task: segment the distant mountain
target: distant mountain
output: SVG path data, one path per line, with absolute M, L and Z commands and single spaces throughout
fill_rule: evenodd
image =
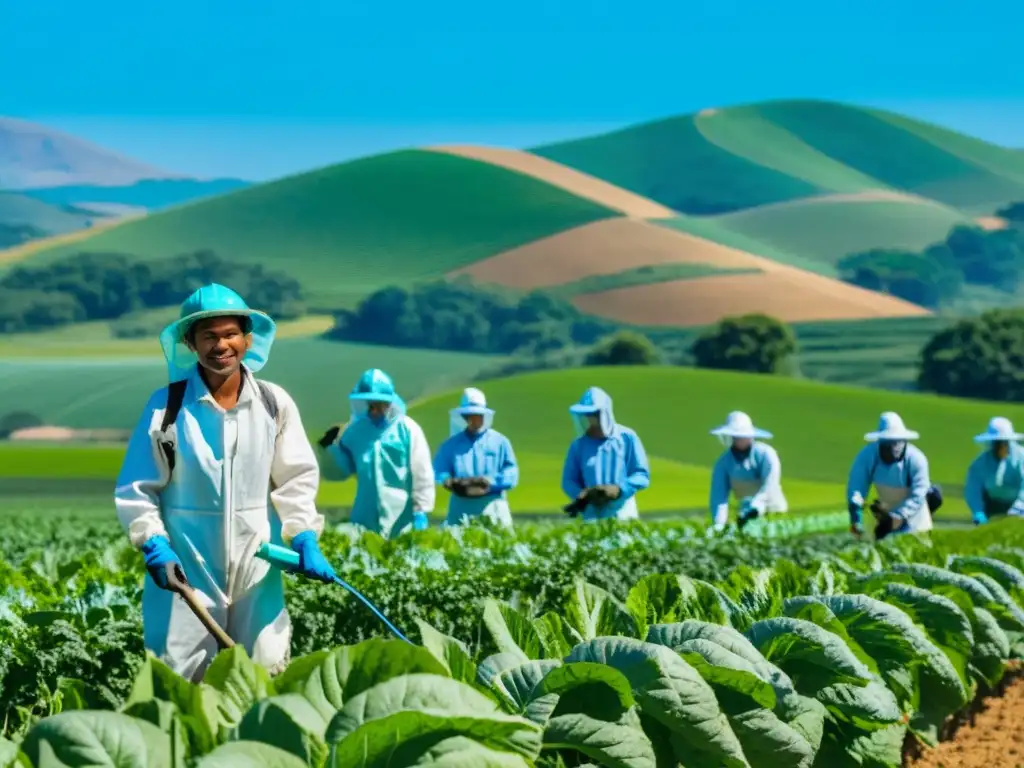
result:
M 144 179 L 180 179 L 184 176 L 150 166 L 88 142 L 45 126 L 11 118 L 0 117 L 0 188 L 21 189 L 67 185 L 86 185 L 107 186 L 130 185 Z
M 56 205 L 84 207 L 94 210 L 101 210 L 111 205 L 156 210 L 204 198 L 223 194 L 247 187 L 249 183 L 242 180 L 229 178 L 205 180 L 187 179 L 147 179 L 128 185 L 110 186 L 74 185 L 22 190 L 23 194 L 44 202 Z

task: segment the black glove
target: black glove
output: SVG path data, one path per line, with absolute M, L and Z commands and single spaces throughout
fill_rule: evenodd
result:
M 893 529 L 893 519 L 889 514 L 887 505 L 877 499 L 871 503 L 870 509 L 876 520 L 876 525 L 874 530 L 875 540 L 880 540 L 891 533 Z
M 575 499 L 567 505 L 563 507 L 563 511 L 573 519 L 588 506 L 586 491 L 584 491 Z
M 596 506 L 600 507 L 617 498 L 621 495 L 621 491 L 618 486 L 609 484 L 594 486 L 584 491 L 587 502 Z
M 467 495 L 467 487 L 465 478 L 451 478 L 445 485 L 452 493 L 463 498 Z
M 336 441 L 340 432 L 340 426 L 336 425 L 327 430 L 318 442 L 321 447 L 327 448 Z
M 476 498 L 482 497 L 488 494 L 490 490 L 490 482 L 487 478 L 481 477 L 471 477 L 464 480 L 465 497 Z

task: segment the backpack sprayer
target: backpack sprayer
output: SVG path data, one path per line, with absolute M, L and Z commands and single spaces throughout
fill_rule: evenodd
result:
M 300 562 L 299 553 L 285 547 L 264 542 L 254 556 L 266 561 L 278 569 L 292 573 L 298 573 Z M 339 577 L 335 576 L 334 583 L 342 587 L 363 603 L 398 639 L 411 644 L 410 640 L 383 615 L 380 610 L 355 588 Z

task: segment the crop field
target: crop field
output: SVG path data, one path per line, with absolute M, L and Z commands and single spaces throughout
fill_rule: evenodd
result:
M 145 764 L 175 766 L 541 766 L 748 766 L 752 768 L 872 766 L 898 768 L 907 750 L 926 748 L 952 736 L 979 697 L 1001 692 L 1007 672 L 1024 651 L 1024 524 L 1012 519 L 970 532 L 857 544 L 846 534 L 817 533 L 835 520 L 756 521 L 744 531 L 710 535 L 699 525 L 683 522 L 519 527 L 514 534 L 479 528 L 422 531 L 390 542 L 342 524 L 323 534 L 323 548 L 344 578 L 370 598 L 413 642 L 389 639 L 375 617 L 337 587 L 287 578 L 286 597 L 294 623 L 291 666 L 273 679 L 239 648 L 221 652 L 200 685 L 186 683 L 142 649 L 139 600 L 144 568 L 114 520 L 98 514 L 28 510 L 0 514 L 0 766 Z

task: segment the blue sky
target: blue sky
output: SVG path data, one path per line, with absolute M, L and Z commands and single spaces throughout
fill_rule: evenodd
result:
M 613 3 L 606 0 L 520 0 L 505 3 L 336 0 L 332 2 L 247 0 L 182 0 L 172 3 L 52 0 L 0 1 L 0 111 L 67 130 L 157 165 L 187 173 L 265 178 L 374 151 L 433 142 L 472 141 L 518 147 L 695 109 L 771 98 L 814 97 L 880 105 L 941 122 L 999 142 L 1024 146 L 1024 84 L 1018 59 L 1024 4 L 1010 0 L 990 0 L 971 12 L 962 2 L 912 0 L 777 0 L 637 0 Z

